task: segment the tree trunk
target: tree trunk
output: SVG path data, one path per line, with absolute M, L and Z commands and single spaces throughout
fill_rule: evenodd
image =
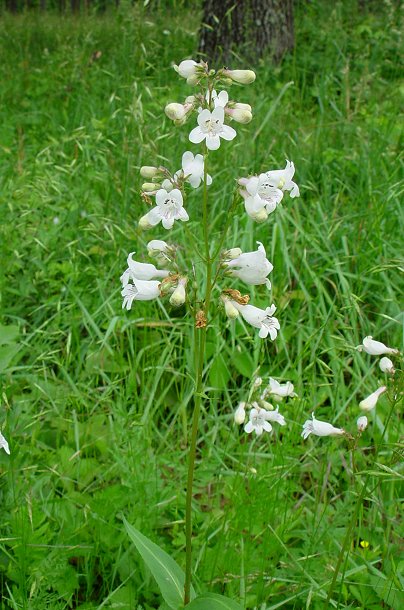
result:
M 234 63 L 232 57 L 242 57 L 255 62 L 261 57 L 268 56 L 275 61 L 279 61 L 286 51 L 293 49 L 294 45 L 293 10 L 293 0 L 203 0 L 203 15 L 201 28 L 199 50 L 203 58 L 210 62 L 227 64 Z

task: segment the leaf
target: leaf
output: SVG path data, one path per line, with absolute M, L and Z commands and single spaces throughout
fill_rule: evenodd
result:
M 213 387 L 217 389 L 222 390 L 226 389 L 230 377 L 230 373 L 227 366 L 222 354 L 218 353 L 215 357 L 211 366 L 209 374 L 209 382 Z
M 7 369 L 10 363 L 15 355 L 19 351 L 20 347 L 18 344 L 12 344 L 8 345 L 0 346 L 0 374 Z
M 239 373 L 245 377 L 250 378 L 253 376 L 255 368 L 253 360 L 247 351 L 243 352 L 236 352 L 231 355 L 232 362 Z
M 19 330 L 18 326 L 14 325 L 5 326 L 0 324 L 0 345 L 12 343 L 16 340 L 19 334 Z
M 185 577 L 183 570 L 180 567 L 167 553 L 132 526 L 124 518 L 123 520 L 127 533 L 150 570 L 156 581 L 160 590 L 162 596 L 169 607 L 175 610 L 183 606 L 183 600 Z M 195 592 L 191 586 L 191 599 L 195 599 Z
M 237 602 L 233 600 L 218 594 L 211 593 L 207 593 L 199 596 L 192 601 L 186 607 L 187 610 L 242 610 L 242 606 Z

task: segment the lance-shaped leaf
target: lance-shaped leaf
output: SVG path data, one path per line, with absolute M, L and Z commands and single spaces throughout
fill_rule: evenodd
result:
M 207 593 L 197 597 L 186 606 L 186 610 L 242 610 L 242 606 L 237 602 L 233 600 L 218 594 L 211 593 Z

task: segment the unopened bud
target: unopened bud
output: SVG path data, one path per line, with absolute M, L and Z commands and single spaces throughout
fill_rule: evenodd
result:
M 201 64 L 199 64 L 193 60 L 184 60 L 178 65 L 174 65 L 174 68 L 177 73 L 184 78 L 188 78 L 196 73 Z
M 233 102 L 229 104 L 230 108 L 241 110 L 245 110 L 250 112 L 251 114 L 252 112 L 252 108 L 250 104 L 235 102 Z
M 259 406 L 264 409 L 268 411 L 270 411 L 274 410 L 274 408 L 272 404 L 264 400 L 260 400 L 259 402 Z
M 186 81 L 188 85 L 194 86 L 197 84 L 200 78 L 201 77 L 196 74 L 189 76 Z
M 237 258 L 242 254 L 242 250 L 239 248 L 231 248 L 223 253 L 224 258 L 232 260 Z
M 187 278 L 180 278 L 177 286 L 171 296 L 169 300 L 172 306 L 178 307 L 184 304 L 186 299 L 186 294 L 185 287 L 187 282 Z
M 236 424 L 240 425 L 244 423 L 246 416 L 245 407 L 246 403 L 244 402 L 240 402 L 234 414 L 234 420 Z
M 147 245 L 148 252 L 148 256 L 153 257 L 165 252 L 169 249 L 169 246 L 165 241 L 161 240 L 151 240 Z
M 359 432 L 362 432 L 367 428 L 368 424 L 368 420 L 366 416 L 360 416 L 357 420 L 357 428 Z
M 156 192 L 157 190 L 161 188 L 161 185 L 157 183 L 143 183 L 141 189 L 142 187 L 142 191 L 150 193 Z
M 260 223 L 261 223 L 265 222 L 268 217 L 268 214 L 265 208 L 262 208 L 262 209 L 250 216 L 252 217 L 255 222 Z
M 247 124 L 251 121 L 253 117 L 251 112 L 247 110 L 245 110 L 234 108 L 226 108 L 225 113 L 233 120 L 239 123 L 243 124 Z
M 233 319 L 237 318 L 239 316 L 239 312 L 231 302 L 230 300 L 226 299 L 225 298 L 224 303 L 225 312 L 228 318 Z
M 229 78 L 234 82 L 241 84 L 250 84 L 255 81 L 256 77 L 255 73 L 251 70 L 223 70 L 223 74 Z
M 382 357 L 379 363 L 379 366 L 382 372 L 390 374 L 394 374 L 395 372 L 394 365 L 392 361 L 387 357 Z
M 261 377 L 258 376 L 254 381 L 253 386 L 254 389 L 259 387 L 261 386 L 263 381 Z
M 160 172 L 158 168 L 153 166 L 142 166 L 140 169 L 140 175 L 144 178 L 149 179 L 153 178 L 159 174 Z
M 175 103 L 169 103 L 165 108 L 165 115 L 172 120 L 183 120 L 186 114 L 185 111 L 184 106 L 183 104 Z
M 138 225 L 140 229 L 145 230 L 152 228 L 154 226 L 149 222 L 148 215 L 149 214 L 147 214 L 140 218 L 139 222 L 138 220 Z

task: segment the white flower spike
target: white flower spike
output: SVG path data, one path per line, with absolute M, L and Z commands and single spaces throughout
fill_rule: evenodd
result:
M 246 403 L 244 402 L 240 402 L 237 408 L 234 413 L 234 420 L 236 424 L 240 425 L 244 423 L 246 417 L 246 413 L 245 409 Z
M 399 350 L 392 348 L 387 347 L 384 343 L 374 340 L 373 340 L 372 336 L 368 336 L 363 339 L 363 343 L 356 348 L 359 352 L 364 351 L 371 355 L 395 354 L 399 354 Z
M 152 300 L 160 296 L 160 289 L 159 291 L 160 282 L 153 280 L 149 280 L 149 281 L 134 279 L 132 284 L 127 284 L 120 293 L 124 298 L 122 308 L 131 309 L 133 301 L 140 300 L 145 301 Z
M 233 305 L 240 313 L 245 321 L 255 327 L 260 329 L 259 332 L 259 337 L 264 339 L 270 336 L 271 340 L 275 340 L 277 336 L 277 331 L 280 330 L 280 325 L 278 319 L 272 316 L 276 310 L 276 306 L 273 304 L 264 310 L 251 305 L 240 305 L 235 301 L 231 301 Z
M 379 366 L 382 372 L 390 374 L 394 374 L 395 370 L 393 362 L 387 357 L 384 357 L 380 359 Z
M 194 156 L 192 152 L 186 151 L 182 157 L 182 170 L 183 174 L 186 178 L 186 181 L 194 188 L 198 188 L 203 180 L 204 178 L 204 164 L 203 155 L 199 154 Z M 208 173 L 206 185 L 210 185 L 212 182 L 212 178 Z
M 165 189 L 159 189 L 156 194 L 156 201 L 157 205 L 144 216 L 140 220 L 138 225 L 142 228 L 148 228 L 147 225 L 151 227 L 156 226 L 160 221 L 165 229 L 171 229 L 175 220 L 188 221 L 189 217 L 183 206 L 183 197 L 181 191 L 178 189 L 174 189 L 169 192 Z
M 9 455 L 10 455 L 9 445 L 7 441 L 0 431 L 0 449 L 4 449 L 5 452 Z
M 263 409 L 260 409 L 257 404 L 257 407 L 252 408 L 249 415 L 249 420 L 244 428 L 245 432 L 250 433 L 254 431 L 258 437 L 265 431 L 270 432 L 272 431 L 272 427 L 268 420 L 269 413 Z
M 282 170 L 273 170 L 266 172 L 266 174 L 269 184 L 276 188 L 280 189 L 283 191 L 290 191 L 291 198 L 298 197 L 300 196 L 299 188 L 297 184 L 292 181 L 295 172 L 295 168 L 294 163 L 287 160 L 285 168 Z
M 273 266 L 266 257 L 266 252 L 262 242 L 257 242 L 259 248 L 254 252 L 243 253 L 224 264 L 229 269 L 229 273 L 232 277 L 236 277 L 248 284 L 253 285 L 258 285 L 265 284 L 269 290 L 271 288 L 271 284 L 267 277 L 269 273 L 273 270 Z
M 230 141 L 236 137 L 236 131 L 231 127 L 224 124 L 224 111 L 223 107 L 217 107 L 211 112 L 207 109 L 202 110 L 197 118 L 198 126 L 193 129 L 189 135 L 189 140 L 194 143 L 200 143 L 205 139 L 208 150 L 217 150 L 220 146 L 220 138 Z
M 120 279 L 124 288 L 128 284 L 130 280 L 150 280 L 158 278 L 166 278 L 169 274 L 169 270 L 158 270 L 153 264 L 137 262 L 133 260 L 134 251 L 128 255 L 127 262 L 128 268 L 122 275 Z
M 381 386 L 375 391 L 359 403 L 359 408 L 364 411 L 369 411 L 373 410 L 376 406 L 378 399 L 382 393 L 383 394 L 387 389 L 387 386 Z
M 313 412 L 312 414 L 312 419 L 307 420 L 303 425 L 303 431 L 301 435 L 305 441 L 311 433 L 321 437 L 328 436 L 337 436 L 342 435 L 346 432 L 343 429 L 334 427 L 332 424 L 315 419 Z
M 368 424 L 368 420 L 366 416 L 360 416 L 357 420 L 357 428 L 359 432 L 362 432 L 367 428 Z

